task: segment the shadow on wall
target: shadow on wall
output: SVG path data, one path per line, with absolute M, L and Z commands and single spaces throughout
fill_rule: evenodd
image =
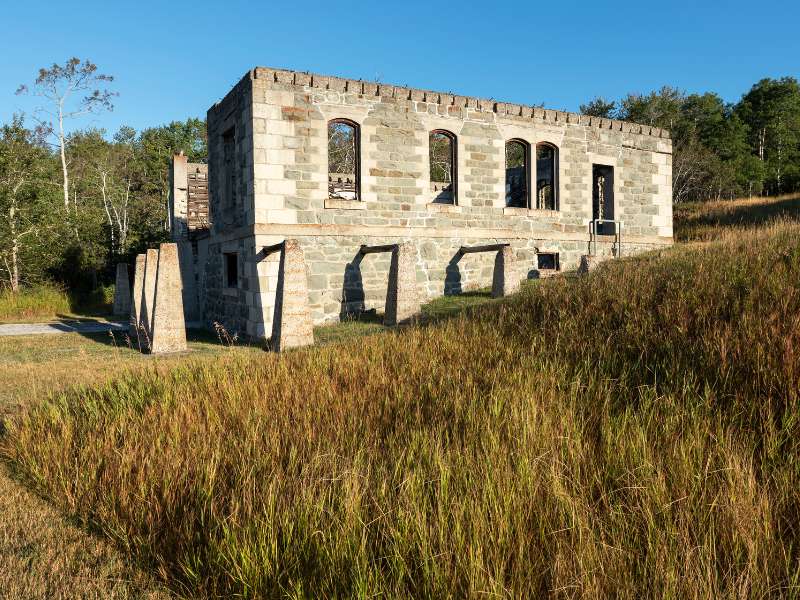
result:
M 342 290 L 340 314 L 340 320 L 345 320 L 357 318 L 365 311 L 365 295 L 361 270 L 361 265 L 364 255 L 358 252 L 352 260 L 346 265 Z
M 459 265 L 463 255 L 459 250 L 451 259 L 446 267 L 444 287 L 444 295 L 446 296 L 459 295 L 463 293 L 462 284 L 462 277 Z

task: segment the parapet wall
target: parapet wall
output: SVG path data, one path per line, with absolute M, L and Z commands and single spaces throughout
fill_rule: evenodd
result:
M 584 115 L 568 112 L 465 96 L 380 83 L 271 68 L 257 67 L 248 74 L 249 79 L 259 79 L 263 81 L 300 86 L 305 88 L 357 94 L 365 96 L 380 97 L 423 102 L 447 107 L 470 108 L 475 110 L 538 120 L 543 122 L 580 124 L 585 126 L 651 136 L 658 138 L 670 139 L 669 131 L 661 128 L 624 121 Z

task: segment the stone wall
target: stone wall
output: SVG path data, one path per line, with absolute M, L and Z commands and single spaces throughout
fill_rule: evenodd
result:
M 359 246 L 411 242 L 417 251 L 417 277 L 423 299 L 491 285 L 494 254 L 457 256 L 459 246 L 510 242 L 522 278 L 536 275 L 536 252 L 559 252 L 562 269 L 574 269 L 589 249 L 588 223 L 592 217 L 592 164 L 614 166 L 615 217 L 623 222 L 623 253 L 632 253 L 672 243 L 671 182 L 671 140 L 664 130 L 622 122 L 434 92 L 257 67 L 208 113 L 212 235 L 208 245 L 205 315 L 247 335 L 264 336 L 270 331 L 277 275 L 276 259 L 260 257 L 260 248 L 292 238 L 302 245 L 309 271 L 309 297 L 314 322 L 332 321 L 355 309 L 384 308 L 390 255 L 370 255 L 357 260 Z M 505 207 L 505 143 L 511 139 L 524 140 L 533 149 L 542 141 L 558 148 L 557 175 L 559 211 Z M 327 122 L 341 117 L 357 123 L 360 129 L 360 201 L 328 198 Z M 457 137 L 456 205 L 434 203 L 429 174 L 429 131 L 444 128 Z M 224 286 L 223 254 L 238 252 L 239 280 L 235 289 Z M 610 255 L 613 239 L 601 237 L 599 251 Z
M 169 212 L 172 237 L 174 241 L 187 240 L 193 238 L 196 234 L 207 231 L 210 225 L 209 218 L 208 164 L 200 163 L 190 163 L 182 152 L 174 155 L 170 165 L 169 177 L 170 181 Z

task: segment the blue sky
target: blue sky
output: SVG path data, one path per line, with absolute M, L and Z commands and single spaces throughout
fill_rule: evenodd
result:
M 79 121 L 76 126 L 100 126 L 114 132 L 122 123 L 138 128 L 203 115 L 251 66 L 264 65 L 391 83 L 573 111 L 595 95 L 616 98 L 628 92 L 645 92 L 669 84 L 691 92 L 716 91 L 727 101 L 736 101 L 752 84 L 763 77 L 800 76 L 800 3 L 795 1 L 727 2 L 708 0 L 658 2 L 622 0 L 605 6 L 568 0 L 541 2 L 364 2 L 166 1 L 48 2 L 5 0 L 0 15 L 0 121 L 7 121 L 15 111 L 32 111 L 33 101 L 13 95 L 18 85 L 33 79 L 39 68 L 74 56 L 91 59 L 103 71 L 117 76 L 114 88 L 120 93 L 113 113 Z

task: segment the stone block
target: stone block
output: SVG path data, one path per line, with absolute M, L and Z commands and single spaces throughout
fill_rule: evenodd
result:
M 131 310 L 131 298 L 128 265 L 120 262 L 117 266 L 113 307 L 113 314 L 119 316 L 129 315 Z
M 505 246 L 497 252 L 494 263 L 492 290 L 491 294 L 494 298 L 507 296 L 518 291 L 520 286 L 520 280 L 515 265 L 514 250 L 509 246 Z
M 284 242 L 281 254 L 272 330 L 272 347 L 276 352 L 295 347 L 310 345 L 314 342 L 312 322 L 308 299 L 308 289 L 306 267 L 302 248 L 297 240 L 288 239 Z
M 181 277 L 177 243 L 161 243 L 158 253 L 157 272 L 155 286 L 155 296 L 151 330 L 151 354 L 157 354 L 182 351 L 187 349 Z
M 406 242 L 397 245 L 392 251 L 387 291 L 384 324 L 388 326 L 393 326 L 411 321 L 421 310 L 420 300 L 417 288 L 416 265 L 416 250 L 413 244 Z

